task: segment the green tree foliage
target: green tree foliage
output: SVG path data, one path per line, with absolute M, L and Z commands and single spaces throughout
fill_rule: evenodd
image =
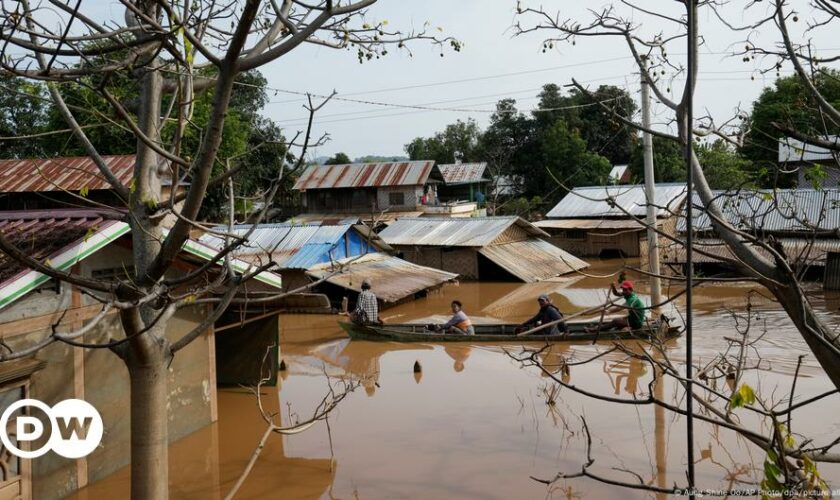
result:
M 740 155 L 737 151 L 722 140 L 718 140 L 710 144 L 704 144 L 695 149 L 698 157 L 703 168 L 706 179 L 712 188 L 724 190 L 750 186 L 753 184 L 750 172 L 752 168 L 752 162 Z
M 42 138 L 13 139 L 13 138 L 29 136 L 45 131 L 45 124 L 47 119 L 45 101 L 47 97 L 41 85 L 18 78 L 2 76 L 0 80 L 0 137 L 5 138 L 0 140 L 0 157 L 11 159 L 32 157 L 41 154 L 41 148 Z
M 231 159 L 230 168 L 246 161 L 247 167 L 234 177 L 234 190 L 237 196 L 253 196 L 259 194 L 279 173 L 283 161 L 288 160 L 286 144 L 279 127 L 259 114 L 268 101 L 266 91 L 267 79 L 256 71 L 241 74 L 224 124 L 223 137 L 213 175 L 223 172 L 227 165 L 226 159 Z M 112 106 L 90 88 L 102 84 L 128 112 L 132 114 L 137 98 L 137 82 L 123 77 L 102 82 L 93 77 L 85 85 L 63 84 L 59 89 L 68 104 L 98 151 L 104 155 L 133 154 L 137 149 L 136 136 L 130 132 Z M 16 78 L 6 78 L 0 84 L 0 128 L 2 136 L 16 136 L 64 130 L 68 127 L 57 110 L 44 99 L 46 91 L 43 85 Z M 0 157 L 7 158 L 67 156 L 86 155 L 83 146 L 70 133 L 56 133 L 30 141 L 3 141 Z M 210 90 L 196 95 L 190 124 L 185 131 L 180 152 L 188 157 L 198 149 L 211 108 L 214 93 Z M 227 186 L 218 186 L 209 190 L 202 211 L 202 218 L 215 219 L 220 218 L 227 196 Z M 164 122 L 162 135 L 165 141 L 172 141 L 175 131 L 170 122 Z M 21 98 L 22 93 L 33 98 Z
M 653 141 L 654 175 L 656 182 L 686 182 L 686 165 L 682 148 L 674 141 L 654 136 Z M 640 139 L 632 150 L 631 159 L 629 166 L 633 182 L 643 182 L 644 174 L 643 144 Z
M 352 162 L 348 155 L 342 152 L 340 152 L 335 154 L 335 155 L 324 162 L 325 165 L 338 165 L 352 163 Z
M 526 178 L 526 188 L 530 191 L 545 190 L 547 185 L 561 188 L 555 191 L 565 195 L 565 190 L 561 185 L 567 187 L 604 184 L 611 169 L 611 165 L 608 159 L 598 154 L 588 150 L 586 141 L 582 139 L 577 131 L 570 130 L 568 124 L 564 121 L 558 119 L 553 126 L 544 133 L 541 143 L 542 168 L 532 169 L 530 173 Z M 552 195 L 549 190 L 544 197 L 551 201 L 557 200 L 560 196 Z
M 457 120 L 454 124 L 447 125 L 444 131 L 436 133 L 433 137 L 424 138 L 418 137 L 404 147 L 411 160 L 433 160 L 439 164 L 453 163 L 456 159 L 456 154 L 460 155 L 460 159 L 465 162 L 474 161 L 479 161 L 481 156 L 478 149 L 481 135 L 480 129 L 474 120 L 470 119 L 466 121 Z
M 777 169 L 778 147 L 778 140 L 786 135 L 775 127 L 774 123 L 808 134 L 818 136 L 840 134 L 840 126 L 824 121 L 812 96 L 796 75 L 778 78 L 773 86 L 765 89 L 753 104 L 752 116 L 747 131 L 741 154 L 754 164 L 753 174 L 766 188 L 775 185 L 790 186 L 796 178 L 795 174 L 779 174 Z M 831 69 L 823 69 L 815 76 L 814 83 L 826 99 L 836 107 L 840 107 L 840 71 Z

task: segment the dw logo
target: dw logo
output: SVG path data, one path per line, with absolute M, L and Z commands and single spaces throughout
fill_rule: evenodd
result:
M 103 435 L 103 422 L 100 414 L 93 406 L 85 401 L 77 399 L 64 400 L 51 407 L 41 401 L 32 399 L 25 399 L 14 402 L 0 415 L 0 440 L 6 449 L 16 456 L 23 458 L 36 458 L 42 456 L 51 450 L 63 457 L 73 459 L 88 456 L 99 444 Z M 16 411 L 25 407 L 35 408 L 47 415 L 51 429 L 45 430 L 43 421 L 33 416 L 18 414 L 14 420 L 14 443 L 10 436 L 8 423 Z M 45 432 L 49 432 L 48 440 L 41 448 L 34 450 L 22 450 L 15 443 L 33 442 L 43 436 Z

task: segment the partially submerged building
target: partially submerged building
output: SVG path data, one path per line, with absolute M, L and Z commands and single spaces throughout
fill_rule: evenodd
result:
M 310 165 L 295 183 L 295 189 L 301 192 L 304 213 L 294 219 L 316 222 L 332 221 L 354 215 L 374 227 L 382 223 L 386 224 L 398 217 L 409 217 L 425 215 L 448 216 L 471 216 L 477 207 L 473 201 L 448 203 L 440 199 L 439 190 L 444 183 L 444 177 L 433 161 L 408 161 L 400 162 L 364 163 L 336 165 Z
M 739 230 L 751 234 L 782 251 L 786 260 L 795 270 L 806 271 L 812 269 L 820 275 L 825 268 L 831 253 L 840 252 L 840 189 L 829 189 L 740 190 L 736 192 L 718 191 L 713 192 L 717 205 L 727 221 Z M 695 193 L 693 219 L 694 243 L 693 262 L 701 266 L 731 268 L 729 261 L 736 259 L 715 230 L 699 198 Z M 661 254 L 662 262 L 681 267 L 686 261 L 685 244 L 671 243 Z M 684 241 L 688 227 L 684 211 L 677 224 L 677 235 Z M 757 251 L 770 258 L 770 252 L 754 244 Z
M 491 180 L 487 175 L 487 162 L 482 162 L 470 163 L 442 164 L 438 166 L 443 178 L 443 183 L 438 189 L 439 197 L 442 202 L 452 202 L 457 201 L 478 202 L 482 198 L 486 199 Z
M 779 140 L 778 149 L 778 163 L 786 171 L 797 170 L 797 185 L 803 188 L 811 188 L 817 186 L 828 188 L 835 188 L 840 187 L 840 151 L 833 150 L 787 137 Z M 819 137 L 823 140 L 836 143 L 840 147 L 840 136 L 836 135 Z M 816 173 L 819 167 L 820 174 Z
M 14 383 L 0 386 L 4 402 L 31 397 L 51 405 L 68 398 L 84 399 L 98 409 L 104 421 L 105 435 L 99 448 L 86 458 L 70 460 L 51 453 L 31 462 L 21 461 L 6 471 L 5 479 L 13 479 L 15 494 L 25 498 L 24 489 L 29 487 L 34 498 L 65 497 L 77 489 L 107 476 L 129 462 L 129 380 L 124 363 L 107 349 L 80 349 L 62 342 L 54 342 L 21 361 L 0 363 L 0 380 Z M 111 211 L 54 208 L 49 210 L 0 211 L 0 233 L 21 251 L 55 268 L 88 278 L 107 279 L 124 279 L 133 272 L 130 227 Z M 13 350 L 25 349 L 57 332 L 74 332 L 103 313 L 102 303 L 70 284 L 58 281 L 26 267 L 0 251 L 0 341 Z M 217 420 L 215 332 L 211 327 L 174 357 L 170 370 L 169 439 L 173 441 Z M 172 340 L 178 339 L 200 325 L 208 313 L 208 305 L 189 305 L 177 310 L 167 322 L 166 335 Z M 79 340 L 90 343 L 104 343 L 124 336 L 117 312 L 111 309 Z M 194 270 L 208 258 L 206 249 L 196 242 L 189 242 L 170 273 Z M 262 272 L 256 279 L 260 284 L 278 289 L 281 285 L 280 276 Z M 235 260 L 231 266 L 244 272 L 253 267 Z M 21 471 L 31 471 L 32 486 L 26 486 Z M 187 410 L 190 418 L 180 418 Z
M 458 274 L 463 278 L 490 281 L 511 281 L 534 282 L 569 273 L 585 268 L 588 264 L 544 240 L 549 235 L 526 220 L 514 216 L 501 217 L 445 218 L 399 218 L 380 233 L 380 237 L 397 251 L 399 256 L 414 263 Z
M 547 219 L 534 224 L 551 235 L 549 241 L 577 256 L 616 257 L 645 257 L 647 253 L 647 238 L 644 223 L 649 203 L 643 185 L 618 185 L 614 186 L 595 186 L 575 188 L 547 213 Z M 655 198 L 652 202 L 656 210 L 657 227 L 671 234 L 675 232 L 676 222 L 686 200 L 686 185 L 679 183 L 656 184 Z
M 287 291 L 299 290 L 319 280 L 327 282 L 314 287 L 316 292 L 325 293 L 333 307 L 338 306 L 343 296 L 352 296 L 360 291 L 361 281 L 366 278 L 377 278 L 377 295 L 384 305 L 391 305 L 438 287 L 456 277 L 450 273 L 414 265 L 388 255 L 393 249 L 366 226 L 358 224 L 329 225 L 316 223 L 304 224 L 281 223 L 277 224 L 245 225 L 235 226 L 231 229 L 221 226 L 220 230 L 248 238 L 233 252 L 237 257 L 257 265 L 273 262 L 277 265 Z M 223 248 L 224 240 L 217 235 L 206 234 L 199 241 L 213 248 Z M 379 289 L 389 285 L 389 293 Z

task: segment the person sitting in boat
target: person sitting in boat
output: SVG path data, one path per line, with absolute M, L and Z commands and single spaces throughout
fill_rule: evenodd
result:
M 368 278 L 362 281 L 360 293 L 354 311 L 350 314 L 350 318 L 354 323 L 362 325 L 382 325 L 382 321 L 378 317 L 378 304 L 376 296 L 371 290 L 371 282 Z
M 537 298 L 540 308 L 536 315 L 525 322 L 520 327 L 530 329 L 552 322 L 558 322 L 539 334 L 546 335 L 558 335 L 567 331 L 567 326 L 564 322 L 560 321 L 564 316 L 557 307 L 552 303 L 550 298 L 546 294 L 542 294 Z
M 628 329 L 637 330 L 643 328 L 646 318 L 646 307 L 644 303 L 635 292 L 633 283 L 628 280 L 624 280 L 620 286 L 620 291 L 616 289 L 613 283 L 609 284 L 613 295 L 625 298 L 625 307 L 617 306 L 609 311 L 616 312 L 627 309 L 629 314 L 625 317 L 615 318 L 609 322 L 592 329 L 589 331 L 603 331 Z
M 474 328 L 469 318 L 462 310 L 462 303 L 457 300 L 453 300 L 451 304 L 453 315 L 451 319 L 440 327 L 439 329 L 448 333 L 463 335 L 474 335 L 475 333 Z

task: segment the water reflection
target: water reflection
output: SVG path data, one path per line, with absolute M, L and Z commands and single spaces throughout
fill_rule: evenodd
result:
M 492 346 L 461 343 L 434 345 L 349 341 L 336 325 L 336 317 L 288 315 L 281 321 L 281 356 L 288 365 L 279 388 L 265 388 L 265 400 L 289 422 L 296 414 L 304 418 L 324 395 L 327 376 L 361 381 L 362 388 L 347 398 L 330 418 L 335 461 L 330 459 L 330 441 L 323 423 L 302 434 L 281 438 L 272 436 L 239 498 L 645 498 L 651 494 L 613 488 L 587 480 L 560 481 L 548 489 L 529 477 L 551 478 L 558 472 L 577 472 L 586 456 L 580 418 L 584 416 L 593 438 L 594 466 L 602 475 L 629 479 L 614 468 L 633 470 L 647 483 L 667 487 L 685 480 L 684 422 L 660 407 L 619 405 L 585 398 L 560 388 L 554 405 L 547 405 L 540 388 L 554 384 L 545 374 L 511 360 L 501 347 L 516 352 L 522 345 Z M 222 498 L 240 473 L 264 429 L 252 396 L 244 391 L 220 391 L 219 422 L 172 445 L 172 498 Z M 608 279 L 588 278 L 539 286 L 493 283 L 463 283 L 383 312 L 386 321 L 415 322 L 447 310 L 452 299 L 462 300 L 465 310 L 480 312 L 495 321 L 519 322 L 533 315 L 537 290 L 549 289 L 555 302 L 568 314 L 602 301 Z M 561 380 L 601 394 L 641 400 L 652 390 L 656 398 L 682 404 L 682 391 L 667 379 L 654 383 L 649 365 L 616 351 L 588 363 L 579 364 L 609 350 L 611 343 L 564 343 L 547 346 L 535 342 L 527 347 L 541 350 L 537 356 L 549 372 Z M 726 430 L 697 423 L 697 478 L 707 488 L 739 486 L 759 478 L 763 452 Z M 695 352 L 700 359 L 708 359 L 720 350 L 723 337 L 733 335 L 734 327 L 722 307 L 741 308 L 752 285 L 697 288 Z M 763 355 L 772 362 L 773 371 L 762 374 L 761 389 L 786 391 L 798 356 L 809 351 L 776 303 L 766 300 L 755 303 L 768 327 Z M 836 433 L 835 424 L 824 417 L 834 413 L 837 399 L 828 398 L 813 410 L 797 416 L 799 429 L 807 430 L 819 442 Z M 85 498 L 123 497 L 127 491 L 127 469 L 84 490 Z M 826 389 L 830 384 L 813 369 L 796 386 L 803 398 Z M 668 356 L 678 361 L 684 353 L 684 338 L 667 342 Z M 824 465 L 820 470 L 828 482 L 840 480 L 838 466 Z M 815 306 L 826 310 L 840 298 L 815 296 Z M 830 323 L 836 325 L 840 316 L 831 312 Z M 644 292 L 645 280 L 633 277 Z M 414 371 L 414 362 L 420 362 L 423 371 Z M 805 367 L 815 365 L 809 355 Z

